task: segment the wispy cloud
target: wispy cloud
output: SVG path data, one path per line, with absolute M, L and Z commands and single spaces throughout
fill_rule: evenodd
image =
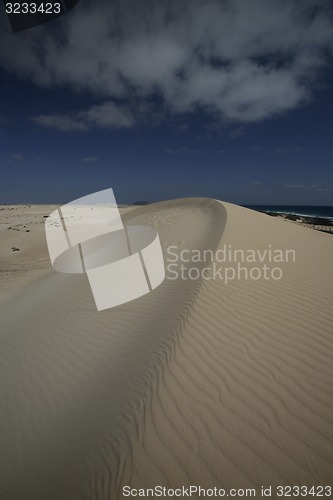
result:
M 308 185 L 304 184 L 291 184 L 289 185 L 285 185 L 285 188 L 293 190 L 302 190 L 309 191 L 324 192 L 328 192 L 332 190 L 328 188 L 325 188 L 317 184 Z
M 238 127 L 230 130 L 229 135 L 229 136 L 231 139 L 235 139 L 243 135 L 245 130 L 244 127 Z
M 194 154 L 199 152 L 199 150 L 186 147 L 178 147 L 180 148 L 171 149 L 173 148 L 166 149 L 165 152 L 169 154 Z
M 70 114 L 48 114 L 31 117 L 31 120 L 41 126 L 60 130 L 65 132 L 80 131 L 85 131 L 95 127 L 100 128 L 129 128 L 135 125 L 135 121 L 131 112 L 125 108 L 112 102 L 104 102 L 103 104 L 89 108 L 89 109 Z
M 18 161 L 22 161 L 23 159 L 23 155 L 19 153 L 12 153 L 8 155 L 7 154 L 6 160 L 9 161 L 14 162 Z
M 61 115 L 53 114 L 48 115 L 38 115 L 30 118 L 35 123 L 43 127 L 57 129 L 64 132 L 73 131 L 84 131 L 88 129 L 87 124 L 80 120 L 78 116 Z
M 303 152 L 304 150 L 304 148 L 297 146 L 293 146 L 295 147 L 281 147 L 274 149 L 271 151 L 269 151 L 273 154 L 281 155 L 289 153 L 296 153 Z
M 85 163 L 90 163 L 99 161 L 99 158 L 95 157 L 83 157 L 81 161 Z
M 296 153 L 303 152 L 304 148 L 298 146 L 288 147 L 280 147 L 273 149 L 266 148 L 261 146 L 253 146 L 247 149 L 251 152 L 264 154 L 283 155 L 289 153 Z
M 83 2 L 67 17 L 65 22 L 42 26 L 38 30 L 19 33 L 14 36 L 0 26 L 0 63 L 5 69 L 45 87 L 67 86 L 77 91 L 90 91 L 108 107 L 113 99 L 148 101 L 157 94 L 161 99 L 161 111 L 165 114 L 189 113 L 199 108 L 204 110 L 223 123 L 250 123 L 286 112 L 309 101 L 321 70 L 325 67 L 333 47 L 333 24 L 328 2 L 313 0 L 225 0 L 171 0 L 167 2 L 122 0 L 113 2 L 102 0 L 98 2 Z M 94 109 L 78 115 L 41 115 L 34 120 L 41 125 L 66 130 L 85 130 L 94 126 L 132 126 L 134 118 L 117 114 L 109 108 L 108 112 Z M 6 22 L 5 16 L 1 17 L 0 24 Z
M 189 128 L 189 126 L 187 124 L 184 123 L 176 125 L 176 127 L 175 127 L 177 131 L 182 132 L 186 132 Z

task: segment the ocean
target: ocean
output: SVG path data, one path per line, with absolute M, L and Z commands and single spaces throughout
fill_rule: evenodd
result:
M 310 217 L 318 217 L 327 219 L 333 222 L 333 206 L 304 206 L 282 205 L 244 205 L 244 207 L 261 212 L 271 212 L 276 213 L 297 215 L 301 216 Z

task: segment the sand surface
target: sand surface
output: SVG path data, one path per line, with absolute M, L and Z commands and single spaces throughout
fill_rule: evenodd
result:
M 61 275 L 50 268 L 44 232 L 44 216 L 55 210 L 53 206 L 0 207 L 0 286 L 0 499 L 7 500 L 114 500 L 124 498 L 121 487 L 146 488 L 158 485 L 174 488 L 189 485 L 225 488 L 255 488 L 260 498 L 260 486 L 295 485 L 325 485 L 333 483 L 333 265 L 333 236 L 226 203 L 204 199 L 184 199 L 138 207 L 122 216 L 132 223 L 148 223 L 158 229 L 165 256 L 170 245 L 176 246 L 178 255 L 183 249 L 216 250 L 230 244 L 234 249 L 294 249 L 297 260 L 279 264 L 284 274 L 280 280 L 235 279 L 226 284 L 222 279 L 166 280 L 154 291 L 132 302 L 98 313 L 85 275 Z M 195 263 L 199 270 L 208 264 Z M 250 268 L 253 264 L 246 262 L 241 265 Z

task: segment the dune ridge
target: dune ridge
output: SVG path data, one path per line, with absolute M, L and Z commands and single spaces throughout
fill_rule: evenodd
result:
M 281 264 L 283 278 L 278 281 L 233 280 L 226 284 L 219 280 L 166 280 L 159 288 L 135 301 L 97 314 L 85 276 L 60 275 L 43 268 L 38 279 L 8 294 L 1 304 L 0 368 L 1 392 L 0 419 L 3 437 L 0 458 L 3 481 L 1 492 L 6 499 L 45 500 L 122 499 L 122 487 L 145 488 L 161 485 L 172 488 L 194 484 L 205 487 L 252 488 L 281 484 L 315 485 L 332 483 L 333 446 L 332 333 L 333 270 L 330 263 L 333 247 L 332 237 L 227 203 L 204 199 L 183 199 L 140 207 L 125 214 L 123 219 L 132 224 L 147 223 L 157 228 L 166 256 L 168 247 L 216 250 L 226 243 L 236 248 L 266 248 L 269 244 L 280 249 L 295 248 L 296 262 Z M 41 256 L 45 254 L 45 241 L 41 240 Z

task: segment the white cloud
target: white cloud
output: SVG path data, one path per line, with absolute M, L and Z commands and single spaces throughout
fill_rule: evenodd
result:
M 66 115 L 38 116 L 35 121 L 45 126 L 51 126 L 64 130 L 84 130 L 91 127 L 134 126 L 134 117 L 117 108 L 111 101 L 116 98 L 143 100 L 159 94 L 162 112 L 175 113 L 190 112 L 199 106 L 223 121 L 245 123 L 264 119 L 292 109 L 311 99 L 313 87 L 333 48 L 333 23 L 325 0 L 189 0 L 161 2 L 154 0 L 116 0 L 111 3 L 107 0 L 99 2 L 82 2 L 70 13 L 59 21 L 14 35 L 3 29 L 0 38 L 0 63 L 8 70 L 48 88 L 66 85 L 77 91 L 87 90 L 100 97 L 104 104 L 73 116 Z

